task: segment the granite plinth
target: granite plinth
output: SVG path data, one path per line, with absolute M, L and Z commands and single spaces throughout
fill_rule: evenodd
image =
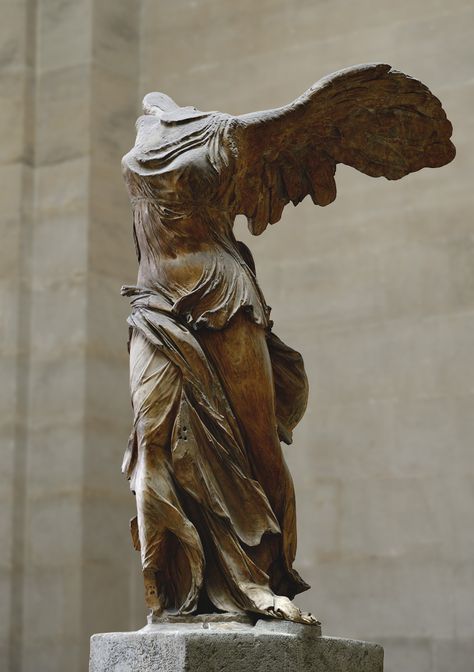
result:
M 319 626 L 307 626 L 282 621 L 260 620 L 256 622 L 228 619 L 220 620 L 202 618 L 199 622 L 174 620 L 151 624 L 139 631 L 97 634 L 92 636 L 89 672 L 308 672 L 383 672 L 383 649 L 380 645 L 359 641 L 327 637 L 322 637 Z

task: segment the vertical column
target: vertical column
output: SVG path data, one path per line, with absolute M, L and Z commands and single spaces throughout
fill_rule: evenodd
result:
M 135 269 L 128 206 L 120 172 L 120 158 L 133 140 L 136 96 L 137 2 L 119 3 L 104 0 L 30 0 L 37 23 L 31 33 L 36 37 L 34 83 L 28 90 L 35 104 L 23 104 L 31 118 L 26 127 L 34 130 L 31 194 L 33 222 L 27 265 L 26 300 L 15 296 L 12 304 L 21 317 L 17 339 L 26 341 L 27 368 L 16 368 L 25 392 L 17 423 L 24 435 L 23 452 L 16 451 L 21 488 L 9 488 L 15 495 L 15 525 L 12 533 L 21 570 L 12 608 L 12 631 L 16 636 L 12 672 L 85 670 L 89 636 L 93 631 L 128 628 L 131 555 L 126 523 L 133 501 L 120 474 L 121 454 L 127 439 L 130 418 L 127 385 L 126 306 L 119 294 L 120 283 L 133 280 Z
M 1 0 L 0 7 L 3 25 L 9 28 L 1 34 L 0 93 L 0 131 L 2 138 L 0 150 L 0 199 L 2 211 L 0 257 L 0 354 L 2 377 L 0 392 L 0 440 L 2 445 L 0 471 L 0 536 L 2 540 L 0 548 L 0 659 L 8 671 L 18 669 L 21 659 L 20 645 L 22 617 L 21 593 L 23 558 L 24 482 L 26 443 L 27 382 L 29 302 L 28 264 L 31 228 L 33 138 L 32 125 L 34 105 L 32 90 L 34 59 L 34 1 Z
M 83 609 L 82 614 L 83 642 L 92 632 L 129 628 L 131 570 L 136 570 L 140 561 L 131 545 L 128 523 L 134 512 L 134 501 L 120 468 L 132 421 L 129 396 L 126 316 L 130 313 L 128 301 L 120 296 L 120 285 L 135 282 L 137 266 L 132 238 L 130 206 L 121 174 L 121 158 L 134 143 L 138 85 L 138 29 L 139 1 L 132 0 L 125 3 L 114 0 L 100 0 L 94 4 L 91 91 L 90 203 L 88 241 L 87 334 L 85 418 L 83 537 Z
M 34 225 L 30 258 L 31 301 L 29 330 L 28 433 L 26 463 L 25 552 L 23 586 L 22 664 L 20 670 L 79 670 L 80 616 L 82 598 L 82 524 L 85 387 L 88 222 L 89 215 L 91 6 L 89 0 L 70 1 L 38 0 L 36 20 L 35 152 L 34 171 Z

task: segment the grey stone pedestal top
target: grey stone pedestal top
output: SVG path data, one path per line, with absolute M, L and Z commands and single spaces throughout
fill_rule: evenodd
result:
M 323 637 L 319 626 L 309 626 L 274 620 L 258 620 L 255 624 L 247 617 L 232 617 L 228 616 L 203 616 L 198 619 L 168 618 L 158 623 L 153 623 L 136 632 L 108 633 L 92 635 L 89 672 L 310 672 L 383 672 L 383 648 L 379 645 L 360 641 Z

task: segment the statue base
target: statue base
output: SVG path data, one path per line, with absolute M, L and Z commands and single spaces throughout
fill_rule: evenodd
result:
M 259 619 L 256 623 L 243 615 L 213 614 L 193 618 L 166 616 L 136 632 L 94 634 L 91 639 L 90 663 L 89 672 L 223 672 L 326 672 L 383 672 L 383 648 L 379 645 L 360 641 L 323 637 L 319 626 L 302 625 L 283 621 Z

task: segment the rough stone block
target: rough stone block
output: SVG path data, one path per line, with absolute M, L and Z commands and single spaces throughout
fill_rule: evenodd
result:
M 167 622 L 150 625 L 137 632 L 96 634 L 91 639 L 90 672 L 220 672 L 224 670 L 228 672 L 306 672 L 383 672 L 383 648 L 379 645 L 360 641 L 323 637 L 318 627 L 299 625 L 286 622 L 260 620 L 254 625 L 244 617 L 240 622 L 208 619 L 204 618 L 198 622 Z

